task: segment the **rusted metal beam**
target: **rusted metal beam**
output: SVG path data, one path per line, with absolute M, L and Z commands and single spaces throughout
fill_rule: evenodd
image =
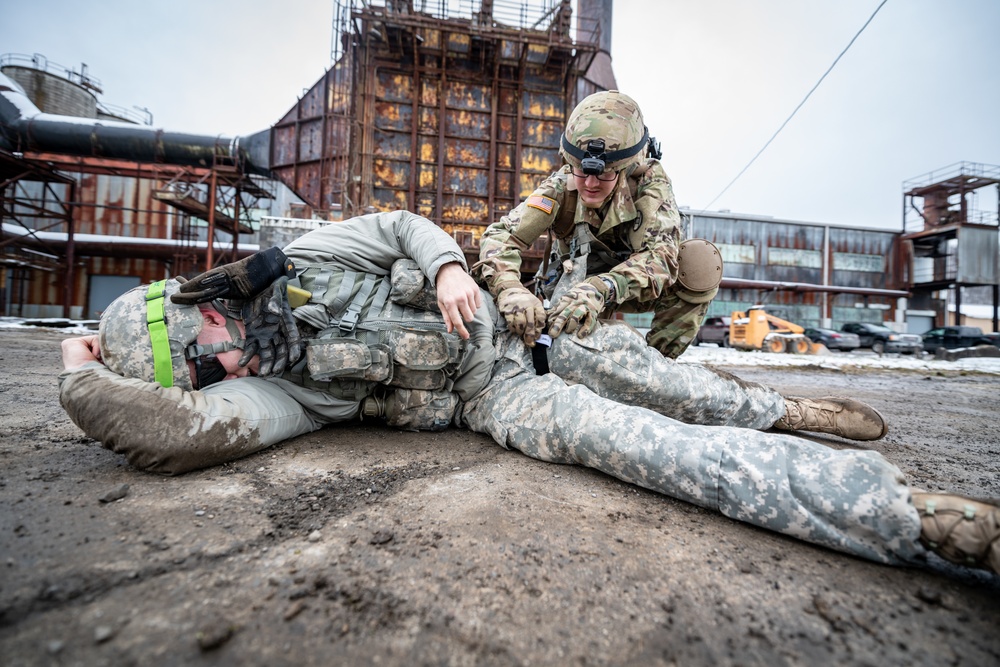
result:
M 870 296 L 893 297 L 906 297 L 910 295 L 911 291 L 834 285 L 823 285 L 808 283 L 777 281 L 723 278 L 719 287 L 723 289 L 775 290 L 790 291 L 803 293 L 814 292 L 841 293 Z
M 527 45 L 522 45 L 518 68 L 518 78 L 515 99 L 516 108 L 515 113 L 515 145 L 512 165 L 514 169 L 513 182 L 513 201 L 519 201 L 521 197 L 521 177 L 522 155 L 523 148 L 522 139 L 523 126 L 526 62 L 529 50 Z
M 407 198 L 409 210 L 416 211 L 416 187 L 418 179 L 417 168 L 417 156 L 419 149 L 419 141 L 418 132 L 420 117 L 421 85 L 422 87 L 420 60 L 421 54 L 416 32 L 413 31 L 413 73 L 410 138 L 410 173 L 408 193 Z
M 210 179 L 208 220 L 207 243 L 205 254 L 205 271 L 209 270 L 213 268 L 213 263 L 215 223 L 217 184 L 217 176 L 215 171 L 213 169 Z
M 75 182 L 69 185 L 68 201 L 70 207 L 67 213 L 66 221 L 67 229 L 66 260 L 66 269 L 64 277 L 63 302 L 63 317 L 70 318 L 73 298 L 73 288 L 75 284 L 75 258 L 74 225 L 72 202 L 76 200 L 76 192 L 77 186 Z
M 500 58 L 495 56 L 491 87 L 491 100 L 488 165 L 487 210 L 488 219 L 483 222 L 490 223 L 495 221 L 496 194 L 497 184 L 496 176 L 497 144 L 499 128 L 497 122 L 499 86 Z
M 435 218 L 435 222 L 440 225 L 444 219 L 443 197 L 445 156 L 445 131 L 447 107 L 446 103 L 448 79 L 447 66 L 447 46 L 449 32 L 442 30 L 441 35 L 442 48 L 441 59 L 441 69 L 439 78 L 438 107 L 438 122 L 437 126 L 438 140 Z

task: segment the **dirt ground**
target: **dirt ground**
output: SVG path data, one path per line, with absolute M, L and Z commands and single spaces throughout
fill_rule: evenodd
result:
M 322 430 L 225 466 L 170 479 L 142 473 L 82 434 L 61 410 L 57 396 L 60 332 L 0 329 L 0 662 L 4 665 L 667 665 L 998 665 L 1000 655 L 1000 578 L 933 560 L 921 568 L 889 568 L 763 531 L 586 470 L 537 462 L 469 432 L 405 433 L 357 425 Z M 1000 376 L 963 372 L 788 370 L 726 367 L 741 376 L 801 395 L 849 394 L 876 405 L 892 422 L 889 437 L 872 446 L 902 468 L 916 486 L 1000 498 Z M 829 437 L 830 447 L 849 445 Z

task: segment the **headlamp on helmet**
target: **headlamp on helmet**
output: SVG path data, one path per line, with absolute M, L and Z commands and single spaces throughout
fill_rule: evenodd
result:
M 648 129 L 644 128 L 644 134 L 639 143 L 625 149 L 611 152 L 605 152 L 605 139 L 596 139 L 588 141 L 586 149 L 581 149 L 568 142 L 564 134 L 562 138 L 562 148 L 570 156 L 574 158 L 580 163 L 580 167 L 585 175 L 599 176 L 604 173 L 607 164 L 612 164 L 621 162 L 635 156 L 644 149 L 649 141 Z
M 603 139 L 596 139 L 588 142 L 586 149 L 585 155 L 581 160 L 581 168 L 584 174 L 598 176 L 604 172 L 606 163 L 605 160 L 605 143 Z

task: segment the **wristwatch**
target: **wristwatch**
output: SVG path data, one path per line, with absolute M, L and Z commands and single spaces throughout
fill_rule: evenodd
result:
M 612 279 L 605 276 L 599 276 L 599 279 L 606 285 L 608 289 L 608 293 L 605 302 L 607 303 L 616 302 L 616 283 Z

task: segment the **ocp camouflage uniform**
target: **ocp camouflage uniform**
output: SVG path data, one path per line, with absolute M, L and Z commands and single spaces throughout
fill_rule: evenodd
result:
M 566 166 L 551 175 L 523 202 L 485 230 L 480 240 L 480 261 L 474 266 L 474 273 L 495 294 L 497 285 L 513 275 L 519 281 L 522 264 L 521 254 L 543 230 L 555 237 L 545 282 L 553 285 L 564 261 L 574 257 L 581 242 L 576 239 L 578 232 L 585 230 L 592 245 L 584 276 L 609 275 L 616 283 L 616 297 L 601 316 L 609 318 L 616 313 L 654 313 L 647 342 L 667 357 L 676 358 L 690 345 L 705 317 L 712 295 L 700 295 L 695 304 L 687 300 L 678 282 L 677 253 L 681 239 L 680 218 L 669 179 L 657 160 L 650 158 L 637 167 L 622 172 L 610 199 L 601 210 L 589 208 L 577 197 L 570 166 Z M 573 207 L 572 218 L 564 211 L 567 206 Z
M 589 337 L 559 336 L 549 351 L 550 374 L 536 375 L 527 346 L 506 331 L 489 298 L 469 326 L 469 340 L 446 336 L 439 315 L 413 299 L 425 284 L 412 270 L 415 266 L 431 286 L 442 264 L 464 260 L 451 238 L 429 221 L 402 211 L 353 219 L 312 232 L 285 249 L 315 296 L 310 304 L 294 311 L 311 337 L 306 361 L 278 379 L 240 378 L 192 391 L 121 376 L 96 361 L 60 375 L 60 401 L 78 427 L 140 468 L 171 474 L 229 461 L 331 423 L 356 420 L 363 411 L 406 429 L 441 428 L 450 423 L 490 435 L 500 444 L 541 460 L 586 465 L 624 480 L 775 531 L 882 562 L 906 562 L 920 555 L 920 521 L 900 471 L 876 452 L 831 449 L 788 435 L 760 433 L 784 415 L 784 399 L 773 390 L 695 365 L 677 363 L 661 355 L 624 323 L 605 324 Z M 393 266 L 405 268 L 404 279 L 392 281 Z M 409 321 L 406 308 L 422 310 Z

